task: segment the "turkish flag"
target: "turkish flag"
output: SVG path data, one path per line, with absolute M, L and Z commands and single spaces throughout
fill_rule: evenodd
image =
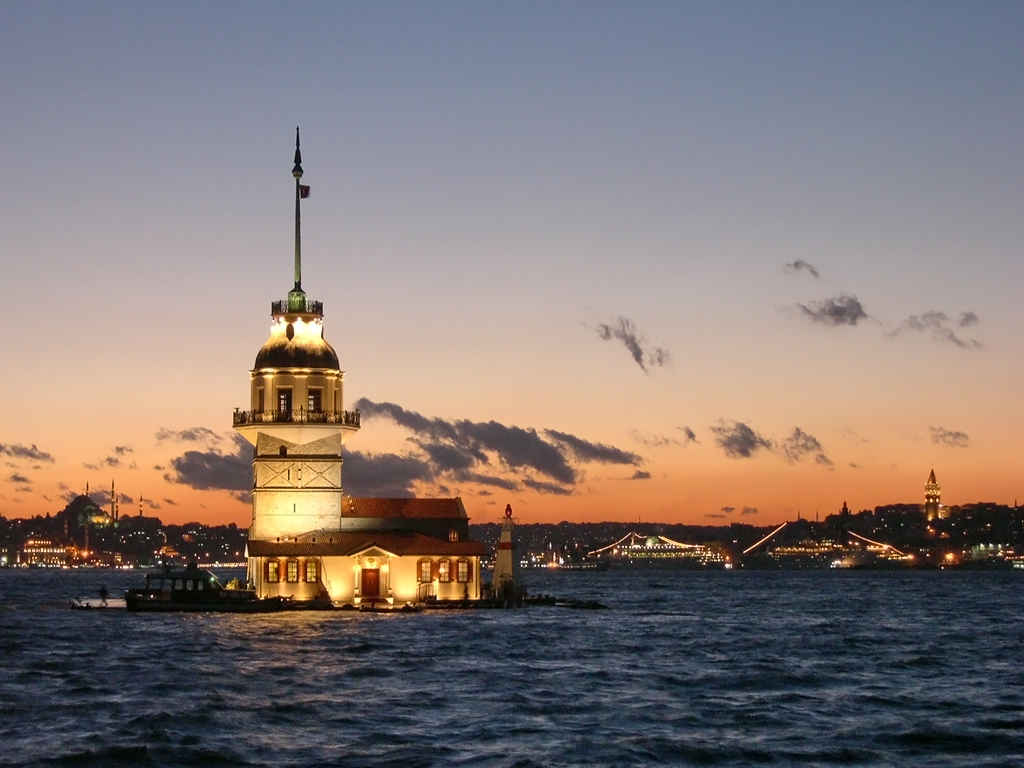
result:
M 299 185 L 300 198 L 304 199 L 310 197 L 310 186 L 306 185 Z

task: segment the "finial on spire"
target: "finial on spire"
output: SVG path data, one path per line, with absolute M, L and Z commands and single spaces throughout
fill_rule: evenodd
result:
M 303 171 L 301 164 L 300 138 L 299 131 L 299 126 L 296 126 L 296 147 L 294 157 L 294 165 L 292 173 L 295 178 L 298 179 L 302 177 Z

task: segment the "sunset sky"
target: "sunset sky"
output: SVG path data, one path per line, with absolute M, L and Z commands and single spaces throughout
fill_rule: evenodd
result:
M 621 520 L 762 523 L 892 502 L 921 502 L 927 472 L 934 466 L 947 503 L 1024 500 L 1021 326 L 1024 279 L 1024 64 L 1022 3 L 787 4 L 378 3 L 87 4 L 33 2 L 8 6 L 0 33 L 3 185 L 0 200 L 7 353 L 0 388 L 0 513 L 10 518 L 57 511 L 87 484 L 146 498 L 145 510 L 170 522 L 249 522 L 247 457 L 231 434 L 231 409 L 248 406 L 250 367 L 270 328 L 269 303 L 291 288 L 294 183 L 290 174 L 295 124 L 302 124 L 304 179 L 313 189 L 303 208 L 304 288 L 325 303 L 326 335 L 341 357 L 348 409 L 362 399 L 363 427 L 347 444 L 344 484 L 353 495 L 461 495 L 474 522 L 496 520 L 507 502 L 523 522 Z

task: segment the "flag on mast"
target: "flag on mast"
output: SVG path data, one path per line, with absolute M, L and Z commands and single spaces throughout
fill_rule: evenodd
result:
M 300 198 L 304 199 L 310 197 L 310 185 L 299 185 Z

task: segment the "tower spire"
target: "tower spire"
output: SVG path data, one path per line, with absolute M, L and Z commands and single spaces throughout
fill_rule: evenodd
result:
M 301 162 L 300 139 L 299 126 L 296 126 L 296 144 L 292 174 L 295 179 L 295 243 L 294 266 L 294 292 L 302 292 L 301 281 L 301 253 L 300 200 L 302 196 L 302 186 L 300 182 L 303 172 Z

